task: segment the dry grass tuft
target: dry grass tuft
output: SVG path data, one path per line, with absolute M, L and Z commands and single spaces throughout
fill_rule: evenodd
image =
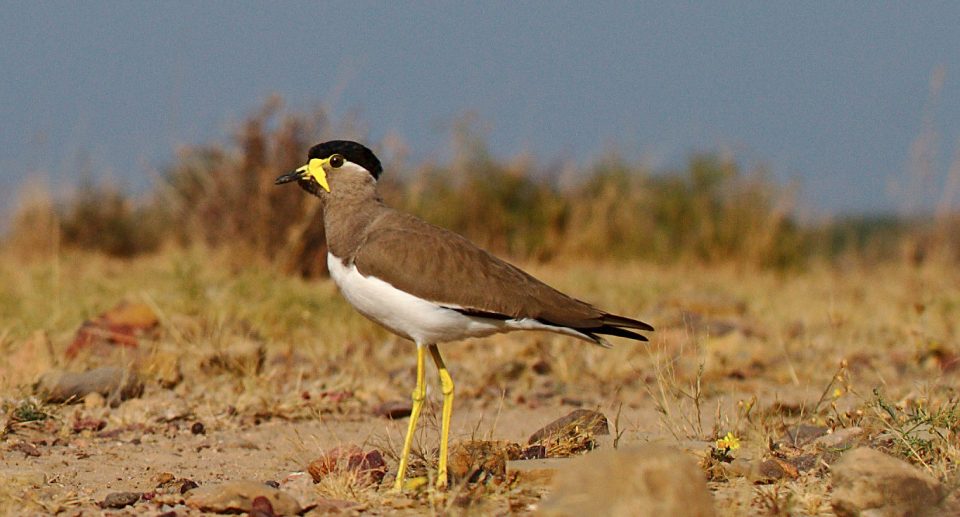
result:
M 854 262 L 956 260 L 960 255 L 958 220 L 946 193 L 935 218 L 856 217 L 800 226 L 793 214 L 794 188 L 779 186 L 764 167 L 746 168 L 731 156 L 694 153 L 682 167 L 652 171 L 638 161 L 627 161 L 610 152 L 605 159 L 583 165 L 542 163 L 527 155 L 503 159 L 493 155 L 468 119 L 455 124 L 450 163 L 405 164 L 402 147 L 394 142 L 370 143 L 389 167 L 380 187 L 386 202 L 465 235 L 495 253 L 527 261 L 619 260 L 641 259 L 661 263 L 736 264 L 740 267 L 793 268 L 821 260 Z M 334 138 L 363 138 L 355 120 L 332 121 L 322 109 L 304 115 L 286 111 L 280 98 L 272 98 L 239 125 L 230 142 L 186 147 L 158 175 L 154 188 L 136 197 L 108 182 L 84 182 L 72 196 L 58 200 L 39 184 L 23 189 L 4 245 L 20 255 L 52 258 L 62 249 L 95 250 L 118 258 L 151 253 L 170 247 L 204 247 L 226 251 L 236 264 L 274 264 L 284 271 L 309 276 L 325 273 L 325 243 L 317 202 L 295 188 L 275 188 L 274 177 L 301 164 L 306 148 L 318 141 Z M 960 177 L 953 167 L 950 178 Z

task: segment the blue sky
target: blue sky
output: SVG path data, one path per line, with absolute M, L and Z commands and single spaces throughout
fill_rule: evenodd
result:
M 448 156 L 450 122 L 467 112 L 476 112 L 487 128 L 491 150 L 501 157 L 528 150 L 546 162 L 567 158 L 586 163 L 612 148 L 656 166 L 679 165 L 691 151 L 729 150 L 745 162 L 767 164 L 778 179 L 801 184 L 801 210 L 808 216 L 854 212 L 903 210 L 912 143 L 921 135 L 927 116 L 938 139 L 931 170 L 943 176 L 960 148 L 960 3 L 841 3 L 745 2 L 718 3 L 554 2 L 413 3 L 399 2 L 89 2 L 1 2 L 0 35 L 0 202 L 7 209 L 24 177 L 45 177 L 57 192 L 68 192 L 87 169 L 138 190 L 149 184 L 151 172 L 173 161 L 176 145 L 227 140 L 236 123 L 276 92 L 295 110 L 326 103 L 336 116 L 356 110 L 374 142 L 392 133 L 403 138 L 414 160 Z M 946 72 L 937 102 L 929 103 L 931 78 L 938 69 Z M 936 179 L 924 201 L 930 207 L 936 199 Z

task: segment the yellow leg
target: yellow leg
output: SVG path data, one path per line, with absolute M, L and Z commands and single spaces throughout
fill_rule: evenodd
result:
M 417 344 L 417 362 L 416 385 L 412 393 L 412 408 L 408 428 L 401 455 L 394 490 L 398 492 L 402 490 L 403 484 L 416 427 L 417 422 L 424 402 L 426 391 L 424 380 L 424 350 L 422 346 Z
M 448 482 L 447 477 L 448 445 L 449 432 L 454 395 L 454 384 L 436 345 L 430 345 L 429 348 L 432 358 L 438 369 L 443 397 L 441 428 L 440 454 L 439 458 L 437 487 L 446 487 Z

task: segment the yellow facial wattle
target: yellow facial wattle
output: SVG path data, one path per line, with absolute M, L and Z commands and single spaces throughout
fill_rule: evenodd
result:
M 324 165 L 330 160 L 328 159 L 323 160 L 314 158 L 310 160 L 308 164 L 303 166 L 296 171 L 299 172 L 305 177 L 309 177 L 315 180 L 322 188 L 328 192 L 330 192 L 330 188 L 327 179 L 326 172 Z

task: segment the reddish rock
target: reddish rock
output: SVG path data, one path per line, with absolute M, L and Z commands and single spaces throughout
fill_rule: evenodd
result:
M 389 401 L 381 404 L 374 409 L 374 414 L 378 416 L 387 418 L 393 420 L 409 417 L 412 411 L 412 406 L 410 401 Z
M 465 482 L 483 482 L 491 480 L 498 482 L 505 480 L 506 470 L 506 465 L 509 460 L 516 460 L 520 458 L 522 453 L 520 445 L 509 441 L 491 441 L 473 440 L 454 444 L 451 449 L 449 459 L 448 473 L 454 483 Z
M 35 444 L 23 441 L 19 441 L 8 448 L 12 452 L 19 452 L 23 453 L 27 457 L 37 457 L 41 456 L 41 452 Z
M 349 473 L 357 476 L 357 480 L 363 484 L 379 484 L 385 476 L 387 469 L 386 463 L 380 451 L 375 449 L 366 451 L 354 445 L 330 449 L 320 457 L 309 464 L 308 470 L 315 483 L 319 483 L 326 476 L 337 473 Z
M 65 354 L 67 358 L 74 358 L 82 352 L 88 350 L 95 355 L 109 355 L 116 347 L 134 349 L 138 347 L 140 338 L 152 333 L 159 327 L 159 320 L 151 308 L 146 303 L 132 303 L 124 302 L 92 319 L 83 323 L 76 333 L 73 341 L 66 350 Z
M 106 420 L 93 418 L 77 418 L 73 423 L 72 429 L 74 433 L 79 433 L 85 431 L 90 431 L 95 432 L 103 430 L 107 424 Z
M 760 478 L 765 481 L 769 481 L 785 479 L 796 479 L 799 475 L 798 468 L 790 462 L 779 458 L 772 458 L 759 463 L 759 470 Z
M 249 514 L 252 517 L 275 517 L 277 516 L 269 499 L 264 496 L 258 496 L 251 502 L 251 510 Z

